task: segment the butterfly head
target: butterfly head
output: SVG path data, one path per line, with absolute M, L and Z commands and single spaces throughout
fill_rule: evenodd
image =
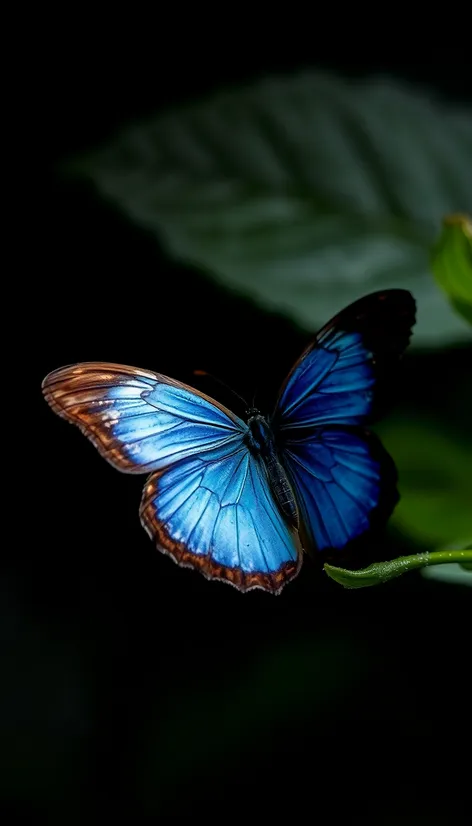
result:
M 248 428 L 247 443 L 250 450 L 257 454 L 265 454 L 269 451 L 273 441 L 273 436 L 269 422 L 265 418 L 257 408 L 250 408 L 246 411 Z

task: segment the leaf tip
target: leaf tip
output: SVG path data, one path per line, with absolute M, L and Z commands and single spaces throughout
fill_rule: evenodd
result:
M 444 217 L 443 222 L 444 227 L 455 226 L 459 226 L 463 231 L 465 235 L 472 239 L 472 217 L 467 214 L 463 213 L 454 213 Z
M 344 587 L 344 588 L 351 589 L 358 587 L 362 587 L 363 583 L 359 583 L 357 580 L 359 573 L 355 572 L 325 563 L 323 567 L 326 574 L 333 580 Z

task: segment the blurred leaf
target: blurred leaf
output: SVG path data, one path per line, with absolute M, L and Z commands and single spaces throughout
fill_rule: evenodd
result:
M 469 571 L 464 569 L 464 566 L 452 563 L 436 567 L 437 568 L 426 568 L 421 571 L 422 575 L 427 578 L 446 582 L 452 584 L 466 585 L 467 586 L 472 587 L 472 573 Z
M 472 587 L 472 562 L 462 560 L 458 565 L 453 563 L 444 565 L 436 570 L 425 569 L 420 572 L 427 578 L 443 581 L 447 583 L 465 585 Z M 468 542 L 455 543 L 453 552 L 457 550 L 461 547 L 466 546 L 466 552 L 472 553 L 472 545 Z
M 437 281 L 448 296 L 452 305 L 472 325 L 472 219 L 464 215 L 452 215 L 444 219 L 442 234 L 434 249 L 432 259 L 433 270 Z
M 377 428 L 384 444 L 393 457 L 398 468 L 401 499 L 392 517 L 392 524 L 409 535 L 423 546 L 442 547 L 453 540 L 470 535 L 472 528 L 472 442 L 458 442 L 448 433 L 433 425 L 431 421 L 404 420 L 398 416 L 392 416 Z
M 362 570 L 350 570 L 325 564 L 324 569 L 330 578 L 347 588 L 359 588 L 379 585 L 410 571 L 437 566 L 441 566 L 441 570 L 445 568 L 449 569 L 472 564 L 472 551 L 464 550 L 443 550 L 445 551 L 429 552 L 400 557 L 389 561 L 374 563 Z M 472 585 L 472 577 L 469 576 L 470 581 L 466 583 Z M 438 578 L 442 578 L 439 574 Z
M 466 324 L 443 300 L 430 275 L 428 255 L 443 215 L 457 210 L 472 211 L 472 119 L 469 112 L 446 108 L 426 95 L 381 79 L 355 84 L 327 74 L 305 73 L 293 77 L 264 79 L 243 90 L 217 94 L 206 102 L 177 110 L 129 128 L 108 147 L 70 165 L 73 172 L 91 178 L 102 195 L 119 205 L 137 224 L 156 233 L 173 256 L 200 267 L 268 309 L 280 310 L 311 331 L 328 320 L 341 306 L 367 292 L 395 285 L 411 289 L 420 304 L 413 345 L 439 345 L 471 335 Z

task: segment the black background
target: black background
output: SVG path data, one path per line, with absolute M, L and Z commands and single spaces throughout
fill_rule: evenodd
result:
M 7 638 L 11 645 L 4 674 L 7 688 L 4 793 L 8 810 L 82 823 L 97 812 L 109 818 L 169 814 L 194 817 L 218 804 L 222 817 L 304 800 L 310 818 L 328 819 L 328 808 L 374 812 L 377 822 L 399 822 L 419 812 L 430 823 L 454 816 L 465 786 L 431 781 L 431 775 L 465 763 L 460 744 L 469 737 L 462 711 L 470 709 L 470 592 L 410 576 L 378 588 L 345 592 L 308 559 L 298 579 L 277 598 L 258 592 L 246 595 L 180 568 L 156 552 L 140 525 L 137 512 L 143 480 L 117 474 L 76 431 L 55 417 L 43 402 L 39 384 L 49 370 L 77 361 L 106 360 L 144 366 L 193 384 L 195 367 L 216 373 L 244 396 L 258 386 L 260 407 L 270 404 L 285 374 L 306 343 L 306 336 L 278 314 L 267 314 L 217 287 L 191 268 L 171 262 L 154 239 L 134 227 L 84 185 L 65 180 L 56 169 L 59 162 L 112 136 L 121 125 L 156 111 L 259 76 L 307 67 L 332 69 L 350 77 L 379 72 L 433 89 L 446 100 L 471 101 L 470 67 L 461 49 L 431 53 L 428 60 L 378 59 L 371 48 L 354 49 L 355 59 L 318 31 L 314 43 L 259 36 L 250 42 L 224 21 L 215 40 L 207 32 L 191 50 L 173 34 L 142 37 L 134 32 L 95 32 L 92 19 L 79 32 L 72 19 L 43 37 L 31 66 L 31 109 L 37 114 L 29 122 L 29 215 L 23 218 L 29 265 L 27 326 L 33 361 L 34 446 L 20 486 L 20 534 L 3 585 Z M 406 358 L 402 401 L 429 412 L 437 397 L 439 373 L 446 387 L 471 359 L 466 349 Z M 418 550 L 390 530 L 384 555 Z M 233 407 L 235 403 L 216 387 L 201 387 Z M 422 743 L 414 769 L 410 763 L 413 742 Z M 450 734 L 457 738 L 454 748 L 443 745 Z M 457 411 L 457 428 L 466 426 Z

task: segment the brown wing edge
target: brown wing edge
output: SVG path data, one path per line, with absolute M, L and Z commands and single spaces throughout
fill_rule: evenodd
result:
M 159 471 L 149 477 L 144 488 L 140 508 L 140 517 L 142 525 L 160 552 L 168 556 L 180 567 L 192 569 L 198 571 L 208 580 L 212 580 L 231 585 L 243 593 L 258 589 L 276 595 L 281 593 L 285 585 L 296 577 L 300 571 L 303 560 L 303 553 L 297 532 L 293 531 L 294 540 L 297 551 L 297 561 L 285 563 L 278 571 L 270 574 L 263 572 L 245 572 L 238 568 L 230 568 L 213 561 L 210 554 L 198 555 L 188 550 L 185 544 L 173 539 L 167 532 L 164 523 L 156 517 L 153 504 L 160 475 L 166 471 Z
M 59 404 L 51 399 L 53 394 L 52 385 L 65 382 L 75 377 L 81 377 L 99 372 L 107 371 L 116 375 L 143 377 L 185 390 L 203 399 L 217 408 L 237 424 L 239 420 L 234 413 L 219 402 L 201 391 L 183 382 L 153 371 L 122 364 L 109 362 L 81 362 L 65 366 L 52 371 L 43 379 L 42 386 L 43 393 L 48 403 L 56 413 L 64 418 L 69 419 L 68 415 L 61 408 Z M 109 381 L 110 386 L 115 382 Z
M 106 398 L 110 387 L 129 383 L 130 378 L 143 378 L 184 389 L 200 397 L 217 408 L 226 415 L 236 428 L 240 430 L 240 423 L 233 413 L 218 402 L 189 386 L 164 375 L 126 365 L 104 362 L 83 362 L 60 368 L 49 373 L 42 382 L 42 391 L 46 401 L 56 414 L 77 427 L 92 443 L 104 459 L 121 472 L 133 474 L 144 474 L 149 472 L 149 468 L 136 465 L 125 455 L 120 446 L 107 428 L 104 413 L 113 406 L 113 401 Z M 146 387 L 137 396 L 141 396 L 145 401 Z

